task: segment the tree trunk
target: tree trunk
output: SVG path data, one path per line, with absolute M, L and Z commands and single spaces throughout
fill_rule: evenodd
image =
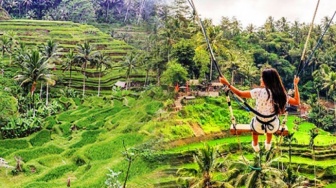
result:
M 129 86 L 129 73 L 127 76 L 127 79 L 126 83 L 127 81 L 126 86 L 126 90 L 128 90 Z
M 101 69 L 99 72 L 99 77 L 98 90 L 98 98 L 100 96 L 100 92 L 101 78 Z
M 145 82 L 144 86 L 146 86 L 148 81 L 148 79 L 149 71 L 147 69 L 146 74 Z
M 126 188 L 126 184 L 128 179 L 130 169 L 132 161 L 133 160 L 129 160 L 128 166 L 125 179 L 123 186 L 123 188 Z
M 42 99 L 42 84 L 41 82 L 40 93 L 40 99 Z
M 157 86 L 160 86 L 160 72 L 159 74 L 160 70 L 159 67 L 158 69 L 157 67 Z
M 85 62 L 85 65 L 83 73 L 84 77 L 83 78 L 83 93 L 82 94 L 84 98 L 85 95 L 85 84 L 86 76 L 87 62 Z
M 126 14 L 125 15 L 124 22 L 126 22 L 128 16 L 129 8 L 129 3 L 127 6 Z
M 70 76 L 69 85 L 69 89 L 71 87 L 72 75 L 72 67 L 70 65 Z
M 234 78 L 235 70 L 232 71 L 231 85 L 234 85 Z
M 32 101 L 33 105 L 32 103 L 33 109 L 33 117 L 35 117 L 35 103 L 34 99 L 35 101 L 34 96 L 34 92 L 32 92 L 32 96 L 33 100 Z
M 49 86 L 47 82 L 46 87 L 46 107 L 48 104 L 48 100 L 49 90 Z
M 110 5 L 109 0 L 107 2 L 106 15 L 106 19 L 105 17 L 107 23 L 108 20 L 108 15 L 109 5 L 109 3 Z

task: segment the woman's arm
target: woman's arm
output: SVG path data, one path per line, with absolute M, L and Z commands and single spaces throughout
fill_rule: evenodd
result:
M 251 94 L 250 91 L 242 91 L 229 84 L 229 83 L 225 77 L 220 77 L 220 82 L 223 84 L 228 86 L 231 91 L 240 97 L 245 98 L 251 98 Z
M 295 76 L 294 81 L 294 97 L 289 97 L 289 104 L 296 105 L 300 105 L 300 96 L 298 88 L 298 83 L 300 79 L 300 78 Z

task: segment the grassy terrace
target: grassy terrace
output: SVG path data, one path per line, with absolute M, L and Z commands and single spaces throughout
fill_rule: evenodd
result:
M 127 44 L 123 41 L 116 40 L 110 37 L 109 35 L 90 25 L 85 25 L 71 22 L 53 21 L 24 20 L 23 20 L 11 20 L 7 21 L 0 21 L 0 26 L 3 31 L 9 31 L 11 30 L 17 32 L 17 36 L 18 40 L 29 45 L 37 45 L 45 42 L 49 39 L 52 39 L 58 42 L 60 47 L 64 48 L 64 51 L 69 51 L 70 48 L 75 48 L 77 44 L 83 43 L 85 41 L 91 42 L 93 46 L 95 46 L 100 50 L 104 50 L 108 52 L 115 52 L 119 54 L 125 55 L 132 47 Z M 113 54 L 111 53 L 111 57 Z
M 108 167 L 116 171 L 124 170 L 127 164 L 122 155 L 123 148 L 122 141 L 124 140 L 127 147 L 134 147 L 140 145 L 149 139 L 143 127 L 151 118 L 162 105 L 161 103 L 145 96 L 145 94 L 139 101 L 137 97 L 128 96 L 127 92 L 119 96 L 128 99 L 128 106 L 124 105 L 122 100 L 93 97 L 88 98 L 81 104 L 80 99 L 63 98 L 58 100 L 71 104 L 70 110 L 48 118 L 43 130 L 28 137 L 14 140 L 0 140 L 0 156 L 7 159 L 10 165 L 14 165 L 14 156 L 18 155 L 22 157 L 24 164 L 24 172 L 16 176 L 12 176 L 10 170 L 0 168 L 0 187 L 23 187 L 27 188 L 32 187 L 62 187 L 66 186 L 66 179 L 71 178 L 71 187 L 103 187 L 108 173 Z M 129 187 L 149 186 L 154 184 L 158 178 L 158 172 L 162 167 L 157 168 L 144 160 L 137 160 L 132 166 Z M 75 124 L 79 130 L 71 132 L 70 127 Z
M 123 41 L 114 39 L 94 26 L 62 21 L 51 21 L 29 20 L 11 20 L 7 21 L 0 21 L 0 27 L 2 31 L 15 31 L 17 41 L 21 42 L 27 45 L 28 48 L 33 48 L 45 42 L 49 39 L 52 39 L 56 41 L 61 49 L 59 54 L 62 58 L 71 49 L 76 49 L 77 45 L 81 44 L 85 41 L 89 41 L 93 48 L 109 56 L 112 61 L 111 63 L 116 63 L 122 61 L 127 53 L 134 48 Z M 125 71 L 106 70 L 102 75 L 102 87 L 111 87 L 114 83 L 120 79 L 124 79 Z M 61 84 L 55 87 L 62 87 L 62 79 L 65 83 L 68 79 L 69 73 L 60 70 L 61 66 L 57 64 L 57 71 L 54 72 L 59 78 L 58 84 Z M 81 87 L 83 75 L 79 72 L 74 71 L 72 83 L 76 89 Z M 88 85 L 87 89 L 96 88 L 98 87 L 98 77 L 91 77 L 89 76 L 87 85 Z M 99 72 L 95 69 L 88 69 L 87 72 Z

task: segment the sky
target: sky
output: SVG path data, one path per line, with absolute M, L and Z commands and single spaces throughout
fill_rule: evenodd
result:
M 318 0 L 193 0 L 197 10 L 200 15 L 202 19 L 207 18 L 211 18 L 214 24 L 219 24 L 222 17 L 227 17 L 232 18 L 234 15 L 241 23 L 244 28 L 251 23 L 258 27 L 264 24 L 267 18 L 271 15 L 276 20 L 281 19 L 279 18 L 284 17 L 289 21 L 293 23 L 295 21 L 303 22 L 310 24 L 312 20 L 313 16 Z M 314 23 L 320 23 L 323 17 L 328 16 L 330 19 L 336 10 L 336 0 L 320 0 L 319 6 L 317 12 Z M 336 18 L 334 18 L 333 23 L 335 23 Z

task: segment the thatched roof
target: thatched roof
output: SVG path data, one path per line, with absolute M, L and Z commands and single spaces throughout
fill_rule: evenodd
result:
M 122 81 L 118 81 L 113 85 L 123 88 L 125 88 L 127 83 Z

